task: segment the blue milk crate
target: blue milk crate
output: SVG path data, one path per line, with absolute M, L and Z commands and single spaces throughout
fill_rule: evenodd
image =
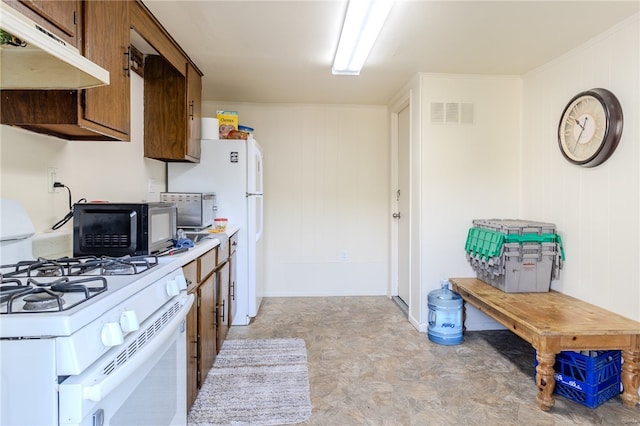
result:
M 556 362 L 554 366 L 556 383 L 554 393 L 590 407 L 595 408 L 620 393 L 621 351 L 590 351 L 586 354 L 570 351 L 565 351 L 556 355 Z M 536 376 L 537 358 L 534 350 L 534 377 Z

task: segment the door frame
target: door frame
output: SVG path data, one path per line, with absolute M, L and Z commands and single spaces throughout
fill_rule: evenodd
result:
M 389 203 L 390 209 L 389 213 L 390 229 L 390 296 L 394 297 L 399 295 L 399 290 L 398 275 L 399 270 L 398 261 L 398 239 L 399 235 L 398 228 L 398 221 L 393 218 L 393 213 L 398 211 L 399 208 L 396 193 L 399 184 L 398 173 L 398 159 L 399 155 L 398 151 L 399 143 L 398 139 L 399 113 L 406 108 L 409 107 L 409 137 L 411 146 L 411 91 L 407 90 L 399 95 L 390 106 L 390 146 L 390 186 Z M 409 226 L 411 226 L 411 211 L 401 212 L 409 222 Z M 410 311 L 412 303 L 411 290 L 409 293 L 409 300 L 405 301 Z M 411 244 L 409 244 L 409 262 L 411 262 L 410 249 L 411 251 Z M 411 190 L 403 196 L 411 197 Z M 411 200 L 409 197 L 409 205 L 411 205 Z M 411 178 L 409 184 L 411 187 Z M 411 279 L 411 273 L 408 278 Z M 411 283 L 409 285 L 411 289 Z
M 421 116 L 422 112 L 421 97 L 422 90 L 421 83 L 421 74 L 417 74 L 389 103 L 391 143 L 390 162 L 391 180 L 389 221 L 390 225 L 390 296 L 398 296 L 398 226 L 392 215 L 393 211 L 397 211 L 398 205 L 395 196 L 398 184 L 398 115 L 405 107 L 409 107 L 409 172 L 408 211 L 402 213 L 408 222 L 409 230 L 408 252 L 409 274 L 409 285 L 408 320 L 418 331 L 426 332 L 426 309 L 426 300 L 422 286 L 421 237 L 422 226 L 421 221 L 422 216 L 421 209 L 422 202 L 421 189 L 422 162 L 421 135 Z

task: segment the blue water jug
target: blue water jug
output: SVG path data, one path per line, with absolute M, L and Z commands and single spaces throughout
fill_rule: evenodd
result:
M 461 343 L 463 335 L 462 324 L 462 297 L 449 289 L 449 283 L 446 279 L 441 281 L 441 288 L 436 290 L 431 291 L 428 295 L 428 307 L 429 311 L 428 322 L 428 338 L 433 342 L 444 345 L 456 345 Z

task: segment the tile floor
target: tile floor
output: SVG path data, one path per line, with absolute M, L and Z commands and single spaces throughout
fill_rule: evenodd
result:
M 263 300 L 259 314 L 249 326 L 232 326 L 228 339 L 300 337 L 306 340 L 312 407 L 312 415 L 304 424 L 333 426 L 345 425 L 640 425 L 640 404 L 633 409 L 623 406 L 619 397 L 612 398 L 595 410 L 559 396 L 551 412 L 542 412 L 534 401 L 537 390 L 533 378 L 533 349 L 529 344 L 508 331 L 466 332 L 461 345 L 445 346 L 434 344 L 410 325 L 401 309 L 387 297 L 329 297 L 325 298 L 268 298 Z

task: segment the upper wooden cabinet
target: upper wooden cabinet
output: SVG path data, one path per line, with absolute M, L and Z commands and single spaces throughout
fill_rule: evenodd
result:
M 144 153 L 145 157 L 168 161 L 184 161 L 199 162 L 200 154 L 201 92 L 201 77 L 190 64 L 186 62 L 186 77 L 180 73 L 162 57 L 155 55 L 148 55 L 145 59 L 144 71 L 145 75 L 144 92 L 145 118 Z
M 84 112 L 83 120 L 92 124 L 95 128 L 122 140 L 130 141 L 130 93 L 129 60 L 130 31 L 127 2 L 117 1 L 88 1 L 84 2 L 85 42 L 84 57 L 108 69 L 110 73 L 110 81 L 109 85 L 84 90 L 85 99 L 83 100 Z
M 85 57 L 109 71 L 110 85 L 80 90 L 1 90 L 0 122 L 68 140 L 82 140 L 129 141 L 131 123 L 130 74 L 132 30 L 154 53 L 146 56 L 146 70 L 142 71 L 145 86 L 144 135 L 146 157 L 167 161 L 181 161 L 198 162 L 200 157 L 201 87 L 202 74 L 170 35 L 139 0 L 95 0 L 86 1 L 3 0 L 49 29 L 78 47 Z
M 136 2 L 131 4 L 131 26 L 139 38 L 152 48 L 152 52 L 145 55 L 144 64 L 144 157 L 165 161 L 199 162 L 200 154 L 201 114 L 201 73 L 163 27 L 146 9 L 141 3 Z M 137 50 L 144 51 L 144 47 Z
M 59 1 L 43 0 L 2 0 L 6 3 L 10 5 L 35 22 L 41 25 L 66 42 L 75 47 L 79 47 L 82 41 L 81 32 L 82 25 L 81 18 L 81 0 L 63 0 Z
M 199 162 L 201 150 L 201 119 L 202 115 L 201 108 L 202 82 L 202 77 L 199 71 L 189 63 L 187 63 L 187 97 L 186 101 L 187 111 L 186 120 L 187 118 L 186 155 L 191 158 L 197 158 Z
M 83 40 L 81 50 L 86 57 L 110 72 L 110 85 L 80 90 L 2 90 L 1 115 L 1 123 L 22 127 L 29 130 L 71 140 L 130 140 L 130 82 L 128 74 L 129 31 L 128 2 L 95 0 L 82 2 Z

